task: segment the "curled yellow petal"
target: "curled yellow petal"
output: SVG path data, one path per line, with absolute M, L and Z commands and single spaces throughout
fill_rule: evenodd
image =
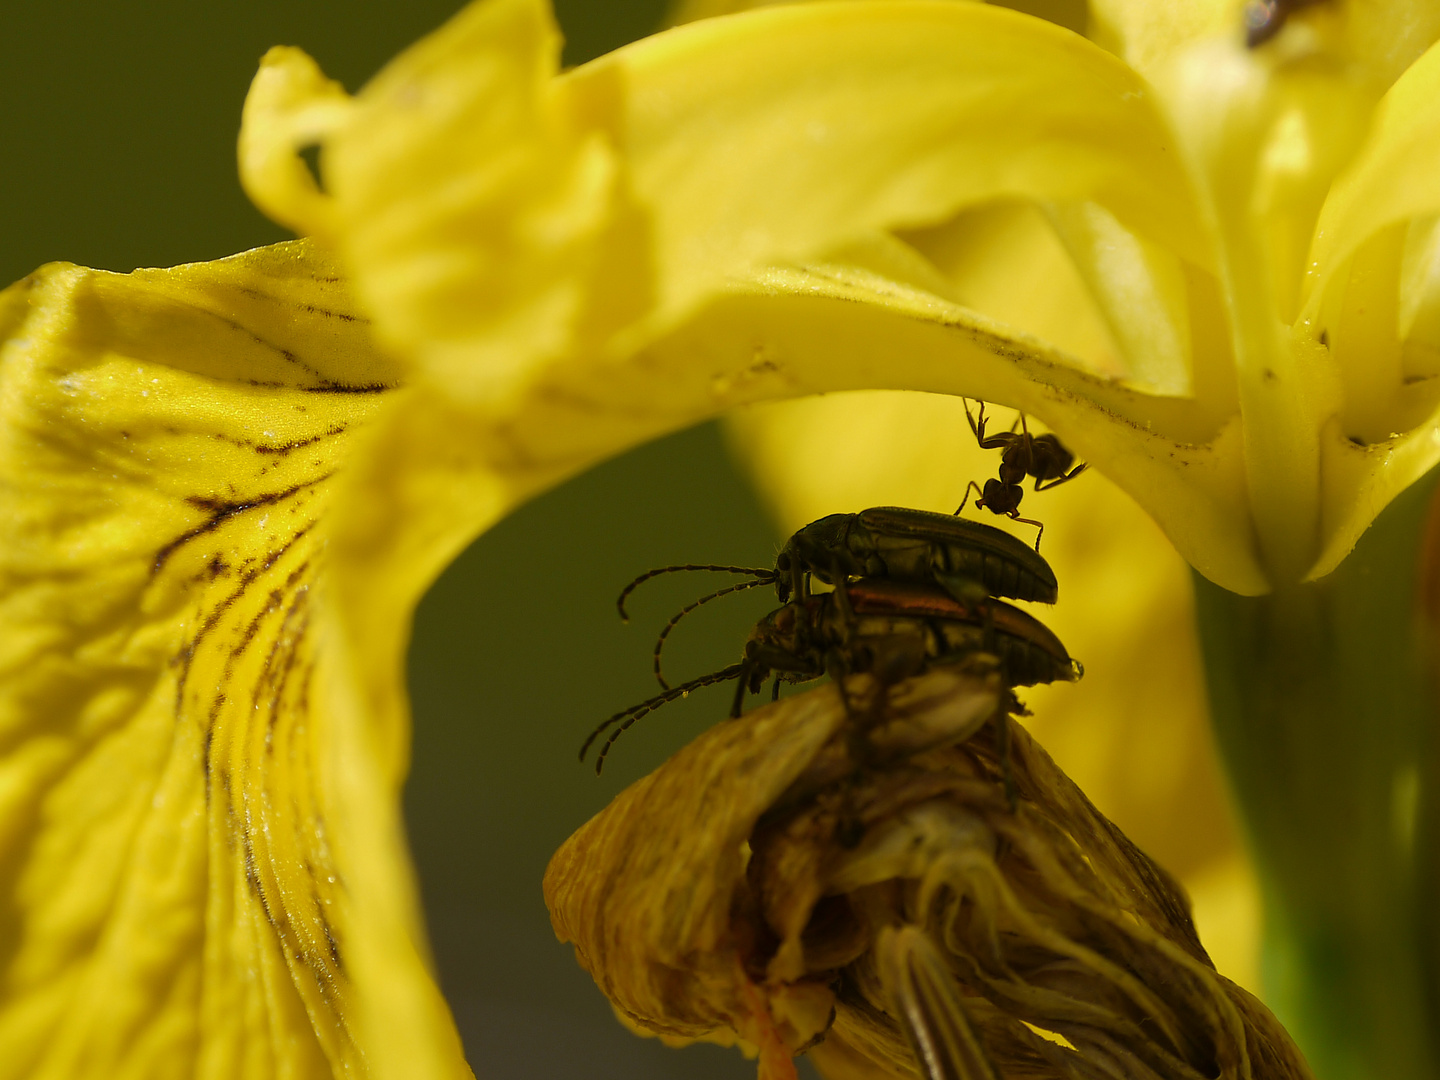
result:
M 379 318 L 378 332 L 406 347 L 422 334 L 433 343 L 425 355 L 456 391 L 462 378 L 494 396 L 529 374 L 525 362 L 560 351 L 592 301 L 586 290 L 598 235 L 610 225 L 613 169 L 605 140 L 577 128 L 572 106 L 554 83 L 561 41 L 547 5 L 533 0 L 497 0 L 468 7 L 444 29 L 404 53 L 347 106 L 344 121 L 318 140 L 326 192 L 318 202 L 300 171 L 296 130 L 312 114 L 332 115 L 332 86 L 318 78 L 308 56 L 274 52 L 256 82 L 242 130 L 242 173 L 261 199 L 287 199 L 285 223 L 342 243 L 351 264 L 369 269 L 358 281 L 362 299 Z M 291 182 L 282 195 L 266 177 L 283 172 Z
M 313 60 L 297 48 L 276 46 L 265 55 L 246 101 L 239 144 L 239 160 L 242 183 L 253 202 L 273 219 L 301 233 L 324 232 L 329 204 L 299 152 L 318 145 L 345 123 L 351 111 L 349 97 L 340 84 L 325 77 Z
M 335 686 L 352 644 L 337 615 L 330 540 L 351 460 L 399 379 L 398 366 L 378 352 L 333 263 L 307 243 L 288 244 L 208 264 L 116 275 L 52 265 L 0 294 L 5 396 L 0 401 L 0 512 L 4 519 L 1 712 L 7 750 L 0 782 L 0 884 L 8 927 L 0 1010 L 0 1076 L 152 1075 L 250 1077 L 387 1074 L 387 1041 L 409 1039 L 372 1024 L 386 1010 L 418 1024 L 425 1043 L 401 1048 L 428 1075 L 467 1075 L 445 1010 L 419 956 L 420 931 L 404 902 L 369 888 L 375 878 L 409 890 L 396 808 L 402 769 Z

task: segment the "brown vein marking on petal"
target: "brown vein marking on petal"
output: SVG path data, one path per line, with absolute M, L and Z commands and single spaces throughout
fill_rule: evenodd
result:
M 297 243 L 209 265 L 118 276 L 57 266 L 0 295 L 0 364 L 6 389 L 0 406 L 0 620 L 7 632 L 0 658 L 0 748 L 12 784 L 0 821 L 0 1042 L 16 1074 L 102 1072 L 137 1075 L 161 1057 L 185 1074 L 321 1075 L 359 1067 L 345 1024 L 347 923 L 344 882 L 329 848 L 320 775 L 328 718 L 310 710 L 321 657 L 329 506 L 354 444 L 399 371 L 370 345 L 362 319 L 346 315 L 345 288 L 306 245 Z
M 830 686 L 788 700 L 712 730 L 621 796 L 562 847 L 546 875 L 546 893 L 557 932 L 621 1010 L 648 1029 L 694 1037 L 722 1024 L 751 1041 L 766 1034 L 745 997 L 756 986 L 767 996 L 774 1028 L 792 1053 L 816 1039 L 811 1054 L 828 1078 L 985 1076 L 1149 1080 L 1310 1077 L 1300 1054 L 1263 1005 L 1216 973 L 1197 937 L 1180 887 L 1107 821 L 1017 724 L 1011 743 L 1018 807 L 1011 810 L 991 728 L 960 742 L 937 740 L 927 717 L 964 703 L 994 711 L 997 691 L 974 675 L 939 669 L 901 688 L 887 715 L 899 722 L 861 770 L 853 767 L 842 708 Z M 835 1011 L 821 1020 L 794 1007 L 798 991 L 821 992 Z M 719 807 L 733 808 L 722 826 L 709 816 Z M 734 857 L 744 840 L 749 859 Z
M 303 490 L 324 482 L 332 477 L 334 472 L 327 472 L 314 478 L 296 483 L 285 489 L 256 495 L 243 500 L 226 501 L 213 496 L 187 496 L 184 501 L 190 505 L 207 513 L 205 519 L 160 548 L 152 564 L 152 570 L 158 573 L 176 550 L 193 540 L 212 532 L 220 527 L 233 516 L 284 502 Z M 241 445 L 240 440 L 222 440 L 234 445 Z
M 168 575 L 205 585 L 189 622 L 193 627 L 177 654 L 176 713 L 180 723 L 199 723 L 204 737 L 203 763 L 212 824 L 238 843 L 248 896 L 272 932 L 317 1034 L 333 1062 L 352 1060 L 354 1051 L 347 1024 L 344 946 L 328 911 L 342 899 L 342 886 L 326 842 L 312 744 L 325 719 L 310 715 L 309 704 L 319 645 L 313 638 L 312 610 L 324 569 L 323 528 L 334 469 L 274 489 L 227 499 L 190 496 L 184 501 L 207 512 L 207 517 L 161 548 L 155 564 Z M 289 439 L 295 446 L 322 446 L 327 460 L 334 460 L 350 425 L 331 424 L 318 431 Z M 228 443 L 259 461 L 272 445 Z

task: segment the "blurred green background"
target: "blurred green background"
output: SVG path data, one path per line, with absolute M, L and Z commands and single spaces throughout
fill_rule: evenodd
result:
M 620 587 L 641 570 L 674 562 L 771 563 L 778 540 L 725 452 L 718 428 L 710 425 L 665 440 L 601 467 L 523 508 L 467 550 L 422 603 L 410 657 L 416 744 L 405 806 L 438 969 L 478 1074 L 494 1080 L 548 1080 L 558 1077 L 700 1080 L 754 1076 L 754 1067 L 732 1050 L 703 1046 L 677 1051 L 628 1034 L 552 932 L 540 896 L 540 877 L 554 847 L 615 794 L 725 712 L 729 689 L 712 688 L 644 720 L 617 747 L 602 781 L 574 758 L 583 736 L 599 719 L 655 692 L 648 658 L 656 629 L 683 603 L 720 583 L 705 575 L 676 575 L 650 585 L 633 605 L 634 625 L 621 626 L 612 603 Z M 234 145 L 243 98 L 260 56 L 272 44 L 299 44 L 353 91 L 399 50 L 452 15 L 457 0 L 266 0 L 108 4 L 55 1 L 5 5 L 6 62 L 0 69 L 4 162 L 0 167 L 0 204 L 8 208 L 0 274 L 7 283 L 56 258 L 118 271 L 221 257 L 287 236 L 250 206 L 236 180 Z M 664 0 L 556 0 L 569 63 L 580 62 L 652 30 L 663 16 Z M 667 670 L 686 678 L 732 662 L 746 629 L 769 604 L 757 590 L 697 612 L 674 638 Z M 1083 6 L 1074 0 L 1038 0 L 1025 6 L 1074 25 Z

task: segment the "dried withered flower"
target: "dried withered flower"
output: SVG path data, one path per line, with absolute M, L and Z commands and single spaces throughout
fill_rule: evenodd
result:
M 1290 1039 L 1263 1005 L 1215 971 L 1196 935 L 1180 886 L 1125 838 L 1012 720 L 1009 750 L 1016 800 L 1007 797 L 992 719 L 1006 695 L 993 671 L 938 669 L 891 690 L 883 724 L 859 741 L 832 686 L 794 697 L 712 729 L 624 793 L 565 843 L 546 871 L 545 894 L 556 930 L 630 1024 L 671 1039 L 737 1037 L 759 1049 L 761 1080 L 794 1077 L 792 1056 L 805 1051 L 830 1080 L 1056 1078 L 1309 1080 L 1310 1072 Z

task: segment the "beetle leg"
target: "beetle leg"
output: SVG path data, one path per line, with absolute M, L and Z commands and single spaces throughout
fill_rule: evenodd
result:
M 997 756 L 1001 766 L 1003 788 L 1012 814 L 1017 809 L 1018 797 L 1010 751 L 1010 713 L 1007 700 L 995 713 L 995 739 Z
M 845 732 L 847 747 L 853 767 L 852 771 L 842 784 L 840 795 L 839 818 L 836 824 L 836 839 L 842 848 L 852 849 L 858 845 L 864 834 L 864 827 L 855 808 L 855 782 L 858 771 L 869 756 L 869 742 L 865 736 L 863 726 L 847 690 L 846 681 L 851 669 L 840 649 L 829 649 L 825 658 L 825 670 L 838 690 L 847 718 Z
M 831 570 L 836 604 L 847 629 L 855 623 L 855 614 L 849 598 L 847 587 L 847 575 L 837 567 Z
M 792 593 L 791 600 L 802 603 L 810 597 L 810 574 L 797 558 L 792 566 Z
M 847 715 L 853 726 L 856 714 L 846 688 L 845 681 L 850 673 L 849 666 L 845 661 L 843 654 L 837 649 L 828 649 L 824 658 L 825 672 L 836 686 L 839 693 Z
M 875 944 L 880 980 L 890 1004 L 890 1013 L 900 1022 L 924 1080 L 1000 1080 L 998 1075 L 972 1025 L 948 965 L 924 931 L 914 926 L 882 929 Z
M 743 714 L 744 701 L 748 684 L 753 673 L 753 662 L 747 657 L 739 666 L 739 676 L 735 696 L 733 700 L 730 715 L 732 719 L 739 718 Z

